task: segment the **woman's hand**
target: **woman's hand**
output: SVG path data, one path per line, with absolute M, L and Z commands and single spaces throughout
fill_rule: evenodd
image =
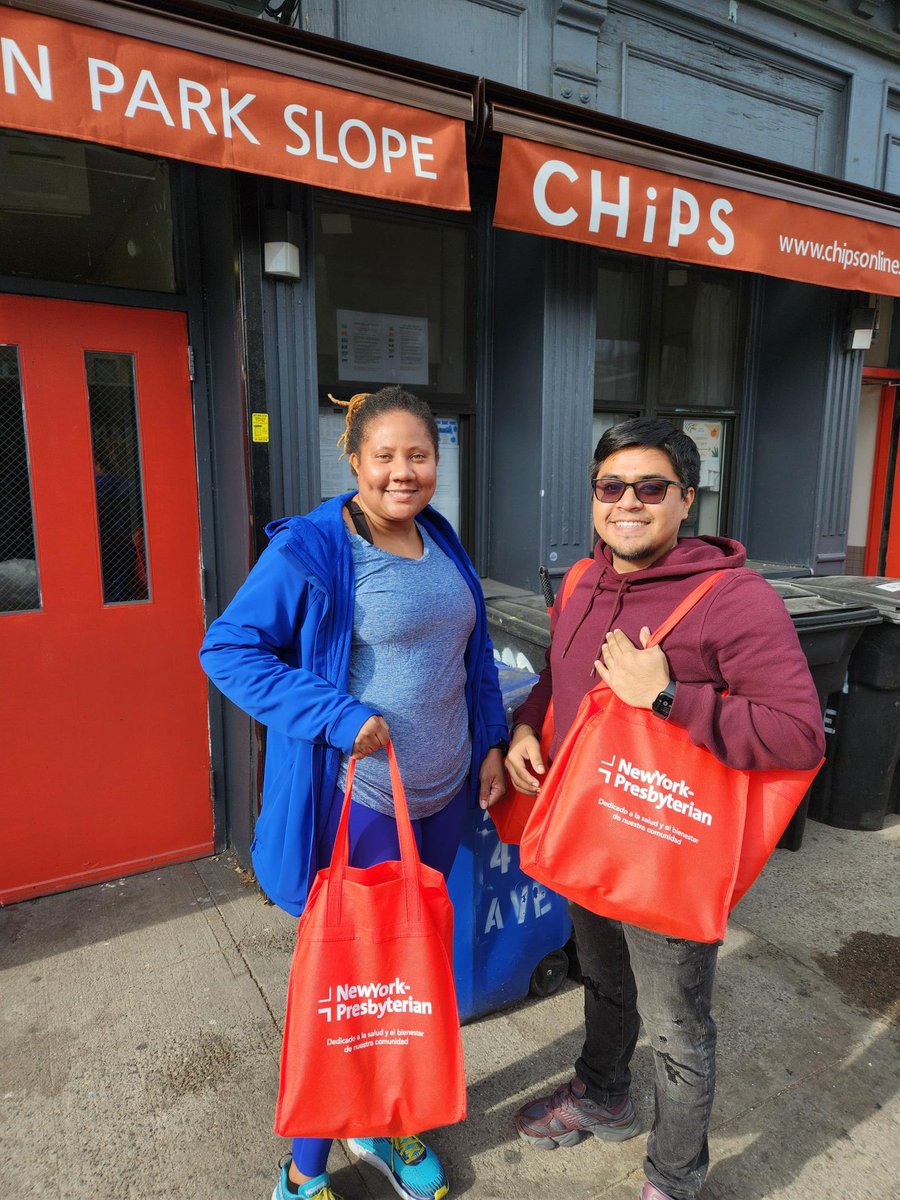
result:
M 479 801 L 480 807 L 485 810 L 489 808 L 506 794 L 506 780 L 503 768 L 503 757 L 499 748 L 491 748 L 485 757 L 480 768 L 480 778 Z
M 369 718 L 361 728 L 355 740 L 350 758 L 354 760 L 359 760 L 385 747 L 390 739 L 389 727 L 385 719 L 378 714 Z
M 506 761 L 506 766 L 513 784 L 521 793 L 536 795 L 539 789 L 540 780 L 534 776 L 544 776 L 546 769 L 541 752 L 540 742 L 531 725 L 521 724 L 515 727 Z

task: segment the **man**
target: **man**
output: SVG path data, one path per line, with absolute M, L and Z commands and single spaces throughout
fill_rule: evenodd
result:
M 804 655 L 780 597 L 757 573 L 744 567 L 747 552 L 731 538 L 678 538 L 698 487 L 700 460 L 690 437 L 661 420 L 631 419 L 612 428 L 598 441 L 591 469 L 594 524 L 599 537 L 592 560 L 560 613 L 554 609 L 546 668 L 526 701 L 517 711 L 507 764 L 515 786 L 533 794 L 544 771 L 538 735 L 552 693 L 555 722 L 551 759 L 572 722 L 584 693 L 602 679 L 622 701 L 686 729 L 692 742 L 739 769 L 811 768 L 820 761 L 824 744 L 821 711 Z M 613 1142 L 637 1135 L 640 1123 L 629 1093 L 631 1060 L 642 1019 L 654 1054 L 657 1111 L 648 1142 L 641 1200 L 694 1200 L 709 1168 L 708 1131 L 714 1091 L 716 1028 L 710 1012 L 718 945 L 672 938 L 597 915 L 573 903 L 572 912 L 584 986 L 586 1037 L 573 1079 L 551 1094 L 524 1105 L 514 1118 L 521 1138 L 544 1149 L 573 1145 L 588 1134 Z M 646 648 L 651 633 L 706 575 L 727 572 L 658 647 Z

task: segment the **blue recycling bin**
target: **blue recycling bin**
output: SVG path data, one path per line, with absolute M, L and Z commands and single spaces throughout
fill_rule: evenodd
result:
M 477 807 L 477 799 L 468 812 L 459 852 L 447 885 L 455 909 L 454 936 L 454 967 L 460 1019 L 464 1021 L 486 1014 L 529 995 L 547 996 L 561 986 L 571 966 L 566 948 L 573 932 L 566 899 L 527 877 L 520 869 L 518 847 L 501 843 L 489 814 Z M 507 720 L 527 695 L 536 679 L 532 673 L 498 664 Z

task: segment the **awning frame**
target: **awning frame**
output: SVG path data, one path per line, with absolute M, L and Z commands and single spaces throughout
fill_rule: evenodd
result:
M 900 197 L 893 206 L 885 198 L 885 193 L 839 179 L 777 164 L 747 155 L 730 155 L 721 148 L 614 118 L 540 98 L 537 105 L 528 94 L 488 83 L 485 96 L 488 110 L 487 126 L 492 133 L 519 137 L 524 139 L 736 189 L 894 227 L 900 227 Z

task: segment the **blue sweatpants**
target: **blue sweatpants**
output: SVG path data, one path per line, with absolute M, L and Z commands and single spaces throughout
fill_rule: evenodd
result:
M 421 860 L 448 877 L 457 853 L 462 833 L 466 807 L 466 789 L 464 788 L 442 809 L 429 817 L 411 821 Z M 399 859 L 400 853 L 395 819 L 356 803 L 352 803 L 349 828 L 350 864 L 361 869 L 383 861 Z M 333 1139 L 309 1138 L 294 1138 L 292 1144 L 292 1157 L 297 1170 L 304 1175 L 314 1178 L 324 1172 Z M 334 827 L 324 831 L 319 850 L 319 862 L 328 861 L 336 832 L 341 803 L 333 805 Z M 323 1080 L 321 1085 L 323 1106 L 328 1104 L 328 1080 Z

